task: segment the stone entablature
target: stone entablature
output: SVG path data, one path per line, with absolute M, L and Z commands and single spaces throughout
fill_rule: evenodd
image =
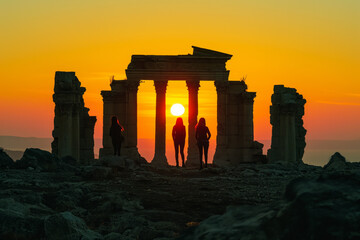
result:
M 194 79 L 199 80 L 224 81 L 228 81 L 229 72 L 226 68 L 226 62 L 233 56 L 228 54 L 196 47 L 192 46 L 194 51 L 192 55 L 179 55 L 175 56 L 163 55 L 133 55 L 131 61 L 126 70 L 126 73 L 128 80 L 155 80 L 159 79 L 168 80 L 183 80 Z
M 71 156 L 81 163 L 87 163 L 93 159 L 94 159 L 94 139 L 93 139 L 96 117 L 90 116 L 88 115 L 89 109 L 84 106 L 83 94 L 86 90 L 81 84 L 74 72 L 62 72 L 58 71 L 55 75 L 55 83 L 53 99 L 55 106 L 54 129 L 52 134 L 54 139 L 51 145 L 52 147 L 52 153 L 59 155 L 60 157 Z

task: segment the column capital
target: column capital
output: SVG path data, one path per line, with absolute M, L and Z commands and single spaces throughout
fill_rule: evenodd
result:
M 136 92 L 138 91 L 138 87 L 140 83 L 140 81 L 138 80 L 130 80 L 132 81 L 127 80 L 127 89 L 132 92 Z
M 116 102 L 120 101 L 125 102 L 125 94 L 124 92 L 112 91 L 101 91 L 101 94 L 103 98 L 104 103 L 105 102 Z
M 197 92 L 200 86 L 200 81 L 198 80 L 186 80 L 186 84 L 189 91 L 191 90 L 195 90 Z
M 256 96 L 256 92 L 244 92 L 246 93 L 242 93 L 241 96 L 242 100 L 246 103 L 250 103 L 252 104 L 254 103 L 254 99 Z
M 216 88 L 217 93 L 220 94 L 218 93 L 223 93 L 223 94 L 227 92 L 229 85 L 230 84 L 226 81 L 227 82 L 223 81 L 215 81 L 214 84 Z
M 167 80 L 163 81 L 158 81 L 154 80 L 154 84 L 156 92 L 157 93 L 165 93 L 166 91 L 167 86 L 168 82 Z

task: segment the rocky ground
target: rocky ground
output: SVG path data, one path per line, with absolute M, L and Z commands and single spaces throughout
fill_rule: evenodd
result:
M 187 168 L 156 168 L 150 165 L 124 158 L 110 158 L 99 161 L 90 166 L 76 166 L 71 158 L 59 159 L 47 152 L 35 149 L 28 149 L 21 160 L 13 164 L 0 149 L 0 239 L 172 239 L 324 239 L 360 239 L 360 184 L 359 165 L 347 163 L 340 155 L 335 155 L 325 168 L 303 165 L 259 164 L 246 164 L 233 168 L 221 168 L 211 167 L 202 170 Z

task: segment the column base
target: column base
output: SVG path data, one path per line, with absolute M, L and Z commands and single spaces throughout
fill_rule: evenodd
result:
M 167 159 L 165 155 L 155 155 L 152 161 L 151 162 L 152 165 L 157 166 L 164 167 L 169 166 L 168 161 L 167 163 Z
M 226 149 L 217 147 L 215 151 L 213 162 L 214 165 L 225 167 L 226 166 L 230 166 L 231 164 L 230 158 L 229 160 L 228 157 Z
M 138 151 L 138 148 L 136 147 L 123 147 L 125 148 L 121 148 L 121 156 L 125 156 L 131 159 L 135 160 L 139 160 L 141 156 Z M 105 156 L 113 156 L 114 154 L 114 150 L 111 148 L 100 148 L 99 155 L 99 159 L 104 157 Z
M 114 154 L 114 150 L 111 148 L 100 148 L 99 151 L 99 159 L 105 156 L 109 156 Z
M 191 167 L 200 167 L 199 152 L 197 151 L 192 150 L 188 149 L 188 154 L 186 160 L 185 165 Z M 208 158 L 208 162 L 209 164 L 209 160 Z M 204 160 L 203 163 L 204 165 Z
M 224 149 L 216 149 L 216 150 L 213 163 L 218 166 L 224 167 L 229 166 L 234 166 L 238 165 L 242 163 L 252 163 L 256 162 L 263 161 L 263 155 L 258 153 L 254 148 L 228 148 Z

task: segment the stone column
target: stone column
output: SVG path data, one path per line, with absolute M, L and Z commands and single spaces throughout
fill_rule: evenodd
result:
M 167 81 L 154 81 L 154 84 L 156 92 L 156 121 L 155 144 L 155 154 L 153 159 L 151 163 L 158 165 L 168 165 L 167 159 L 165 155 L 166 143 L 166 95 Z
M 114 100 L 113 95 L 114 95 L 112 91 L 101 91 L 101 94 L 103 98 L 103 134 L 102 143 L 103 147 L 100 149 L 99 156 L 100 158 L 107 155 L 113 155 L 113 149 L 110 135 L 109 135 L 111 124 L 111 117 L 115 115 L 114 110 Z
M 61 112 L 60 116 L 61 122 L 60 120 L 59 135 L 59 143 L 58 141 L 59 147 L 59 156 L 61 157 L 70 156 L 74 157 L 72 149 L 73 149 L 72 142 L 73 138 L 72 123 L 72 105 L 70 104 L 64 104 L 59 108 L 61 108 L 60 112 Z
M 239 139 L 240 147 L 242 151 L 241 155 L 241 162 L 251 162 L 255 160 L 253 157 L 254 130 L 253 123 L 253 110 L 254 98 L 256 97 L 256 93 L 252 92 L 246 92 L 241 95 L 241 103 L 239 107 L 241 111 L 239 111 L 239 119 L 242 119 L 239 123 L 240 130 L 239 135 Z
M 80 106 L 73 106 L 72 113 L 72 156 L 76 159 L 80 161 Z
M 281 124 L 284 130 L 283 147 L 282 146 L 283 152 L 283 158 L 285 162 L 296 162 L 296 144 L 295 123 L 295 119 L 294 112 L 286 112 L 283 117 L 282 115 L 283 124 Z
M 226 152 L 227 139 L 226 130 L 226 120 L 227 110 L 226 103 L 228 86 L 228 82 L 224 82 L 216 81 L 214 83 L 216 88 L 217 94 L 217 127 L 216 148 L 213 162 L 216 164 L 222 165 L 226 165 L 226 159 L 227 161 Z
M 127 107 L 128 107 L 126 111 L 128 119 L 125 131 L 126 131 L 126 154 L 130 157 L 136 159 L 140 157 L 137 147 L 137 96 L 138 88 L 140 81 L 141 80 L 127 80 L 128 82 L 128 90 L 127 103 L 128 101 Z
M 199 80 L 187 80 L 186 83 L 188 88 L 189 100 L 189 109 L 188 124 L 189 122 L 188 129 L 188 146 L 186 166 L 198 166 L 200 165 L 199 158 L 199 154 L 196 141 L 195 134 L 195 125 L 197 124 L 198 110 L 198 92 L 200 85 L 200 84 Z

